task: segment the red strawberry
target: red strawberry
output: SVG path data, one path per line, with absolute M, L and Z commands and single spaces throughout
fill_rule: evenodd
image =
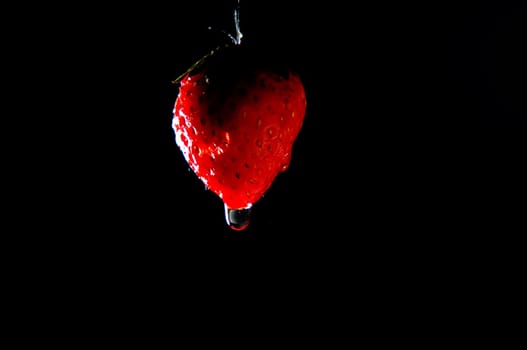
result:
M 252 205 L 260 199 L 271 185 L 278 173 L 287 169 L 291 159 L 293 144 L 301 128 L 306 110 L 305 90 L 299 76 L 293 71 L 260 64 L 240 46 L 223 49 L 214 53 L 198 68 L 186 74 L 181 80 L 173 117 L 173 127 L 178 145 L 191 168 L 207 187 L 221 198 L 225 205 L 227 220 L 233 229 L 243 229 L 247 227 L 249 211 Z

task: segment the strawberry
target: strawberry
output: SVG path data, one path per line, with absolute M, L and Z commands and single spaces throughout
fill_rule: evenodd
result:
M 225 207 L 227 221 L 232 229 L 240 230 L 247 227 L 250 208 L 265 194 L 278 174 L 286 170 L 290 164 L 293 145 L 301 129 L 306 111 L 306 99 L 304 87 L 298 74 L 291 70 L 263 63 L 257 59 L 260 55 L 255 56 L 239 45 L 214 51 L 197 67 L 186 73 L 179 81 L 179 92 L 174 106 L 172 126 L 177 144 L 190 167 L 208 189 L 220 197 Z

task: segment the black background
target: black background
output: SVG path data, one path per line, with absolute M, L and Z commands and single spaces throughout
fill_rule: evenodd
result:
M 246 243 L 253 247 L 325 247 L 328 251 L 354 249 L 370 252 L 380 249 L 394 255 L 397 249 L 425 252 L 438 246 L 455 246 L 454 241 L 471 242 L 475 231 L 512 222 L 520 208 L 510 202 L 522 188 L 522 165 L 526 110 L 524 98 L 525 58 L 521 43 L 525 40 L 525 6 L 503 2 L 360 4 L 331 4 L 273 1 L 249 1 L 240 3 L 242 41 L 263 48 L 302 75 L 309 103 L 303 128 L 295 144 L 290 169 L 279 175 L 265 196 L 254 205 L 250 229 L 234 233 L 225 223 L 222 202 L 191 173 L 174 141 L 170 118 L 179 87 L 171 82 L 207 51 L 229 40 L 224 31 L 234 34 L 234 1 L 193 1 L 164 5 L 140 3 L 119 8 L 88 4 L 69 9 L 69 15 L 48 23 L 49 30 L 31 32 L 41 46 L 41 59 L 33 70 L 45 75 L 38 81 L 54 84 L 32 86 L 52 117 L 35 119 L 37 126 L 50 129 L 50 133 L 35 132 L 47 139 L 36 148 L 38 177 L 35 184 L 40 195 L 34 206 L 48 208 L 52 213 L 41 218 L 83 245 L 127 245 L 151 255 L 205 245 Z
M 468 215 L 473 198 L 494 187 L 484 173 L 489 171 L 502 178 L 499 172 L 512 172 L 521 162 L 518 151 L 525 126 L 525 104 L 521 88 L 525 79 L 525 55 L 521 50 L 525 29 L 524 8 L 504 3 L 490 2 L 432 5 L 411 4 L 330 6 L 290 2 L 248 2 L 241 5 L 241 24 L 245 42 L 265 47 L 301 74 L 307 89 L 308 109 L 304 127 L 296 145 L 291 169 L 277 178 L 273 187 L 254 208 L 254 220 L 249 231 L 234 233 L 225 228 L 221 203 L 189 172 L 174 144 L 170 123 L 171 111 L 178 89 L 169 82 L 211 47 L 227 41 L 221 30 L 234 33 L 232 2 L 197 3 L 172 9 L 141 7 L 126 20 L 114 42 L 105 42 L 110 53 L 116 52 L 116 71 L 123 76 L 111 81 L 113 89 L 104 89 L 110 100 L 115 90 L 119 99 L 114 114 L 108 116 L 113 127 L 115 118 L 123 118 L 123 132 L 112 134 L 123 149 L 124 171 L 118 181 L 134 180 L 122 195 L 134 204 L 133 212 L 145 214 L 144 230 L 173 228 L 175 239 L 206 241 L 239 240 L 282 242 L 320 241 L 330 244 L 348 240 L 350 236 L 367 236 L 370 230 L 387 237 L 393 237 L 387 232 L 414 232 L 444 224 L 452 219 L 451 209 L 460 206 L 458 199 L 466 193 L 467 208 L 458 208 Z M 124 44 L 124 55 L 118 50 Z
M 17 181 L 7 185 L 15 195 L 7 206 L 18 211 L 7 231 L 20 242 L 12 259 L 9 266 L 28 266 L 17 278 L 31 285 L 23 290 L 30 306 L 74 305 L 72 317 L 95 311 L 99 323 L 114 309 L 116 320 L 154 309 L 170 318 L 189 300 L 197 298 L 196 309 L 232 305 L 225 301 L 239 298 L 265 309 L 273 297 L 293 306 L 300 316 L 315 302 L 318 311 L 333 310 L 371 300 L 365 308 L 394 309 L 395 324 L 407 304 L 447 310 L 452 300 L 478 311 L 479 292 L 497 284 L 505 291 L 516 291 L 514 273 L 523 258 L 518 252 L 525 212 L 524 134 L 526 125 L 525 80 L 526 6 L 503 1 L 425 2 L 374 2 L 242 1 L 240 11 L 243 40 L 267 49 L 301 74 L 308 95 L 305 123 L 295 144 L 290 169 L 279 175 L 265 196 L 254 205 L 251 226 L 238 233 L 227 228 L 220 199 L 208 192 L 187 166 L 174 141 L 170 118 L 178 90 L 171 82 L 210 49 L 227 40 L 221 30 L 234 33 L 233 12 L 235 1 L 193 1 L 161 4 L 141 2 L 117 6 L 93 3 L 35 6 L 20 12 L 27 23 L 27 40 L 13 39 L 23 56 L 21 69 L 13 69 L 20 90 L 27 91 L 18 105 L 29 125 L 12 146 L 27 156 L 16 158 Z M 483 288 L 464 289 L 474 282 Z

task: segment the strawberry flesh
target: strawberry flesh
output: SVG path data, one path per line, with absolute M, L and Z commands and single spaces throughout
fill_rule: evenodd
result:
M 262 197 L 271 185 L 278 173 L 285 171 L 290 163 L 293 144 L 299 133 L 305 116 L 306 104 L 305 90 L 298 75 L 291 71 L 240 65 L 233 67 L 239 60 L 230 59 L 230 67 L 212 65 L 186 75 L 180 82 L 179 94 L 174 106 L 173 126 L 177 143 L 190 167 L 206 186 L 220 197 L 228 208 L 248 208 Z

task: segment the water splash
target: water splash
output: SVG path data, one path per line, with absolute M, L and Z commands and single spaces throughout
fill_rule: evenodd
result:
M 240 25 L 239 15 L 240 9 L 240 0 L 238 0 L 238 3 L 236 8 L 235 9 L 234 13 L 234 17 L 236 33 L 236 38 L 234 38 L 234 43 L 238 45 L 242 44 L 241 43 L 241 40 L 243 36 L 242 32 L 241 34 Z
M 240 208 L 234 209 L 230 208 L 225 204 L 225 218 L 227 223 L 231 229 L 238 231 L 244 230 L 249 226 L 251 210 L 251 206 L 244 208 Z

